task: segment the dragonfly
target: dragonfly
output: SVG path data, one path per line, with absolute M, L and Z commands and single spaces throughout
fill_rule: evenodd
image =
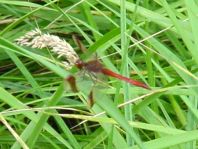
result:
M 87 62 L 83 62 L 82 60 L 78 60 L 76 63 L 77 68 L 82 69 L 84 69 L 88 71 L 88 72 L 97 73 L 101 73 L 107 76 L 113 77 L 126 82 L 132 84 L 132 85 L 147 89 L 150 89 L 149 86 L 142 82 L 135 80 L 129 78 L 114 72 L 109 69 L 105 68 L 99 61 L 100 60 L 91 60 Z
M 84 61 L 79 59 L 79 60 L 76 61 L 75 65 L 78 69 L 82 70 L 86 70 L 86 71 L 91 73 L 92 74 L 102 74 L 106 76 L 112 77 L 128 83 L 135 86 L 150 90 L 150 87 L 146 84 L 142 82 L 126 77 L 113 71 L 109 69 L 104 67 L 101 62 L 97 59 L 92 60 L 85 62 Z M 74 92 L 77 92 L 78 90 L 76 85 L 76 81 L 74 76 L 69 76 L 67 79 L 68 82 L 71 88 Z M 87 51 L 86 49 L 78 38 L 77 36 L 74 36 L 76 43 L 81 51 L 83 52 Z M 89 99 L 90 105 L 91 107 L 93 104 L 93 92 L 91 91 L 89 95 Z
M 75 64 L 75 65 L 78 69 L 83 70 L 83 69 L 89 72 L 96 74 L 101 73 L 99 74 L 103 74 L 107 76 L 113 77 L 120 80 L 124 81 L 132 85 L 146 89 L 150 90 L 150 87 L 144 83 L 130 78 L 124 76 L 113 71 L 109 69 L 104 67 L 100 61 L 96 59 L 85 62 L 81 60 L 78 60 Z M 69 76 L 67 79 L 68 83 L 69 82 L 71 89 L 75 92 L 77 92 L 78 91 L 75 80 L 74 76 Z M 90 96 L 92 93 L 91 91 Z

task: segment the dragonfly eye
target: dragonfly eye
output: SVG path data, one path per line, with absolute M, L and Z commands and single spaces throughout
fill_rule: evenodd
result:
M 75 65 L 80 69 L 82 69 L 84 66 L 84 62 L 79 59 L 79 60 L 76 61 Z

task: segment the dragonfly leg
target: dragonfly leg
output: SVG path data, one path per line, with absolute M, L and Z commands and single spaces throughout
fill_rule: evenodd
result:
M 90 72 L 88 73 L 87 73 L 95 85 L 97 82 L 97 77 L 95 73 Z

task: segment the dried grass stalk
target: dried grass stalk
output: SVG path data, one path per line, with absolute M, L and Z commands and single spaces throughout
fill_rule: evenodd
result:
M 38 29 L 36 29 L 26 33 L 25 35 L 20 37 L 21 38 L 16 39 L 17 44 L 25 46 L 29 46 L 29 47 L 42 49 L 45 48 L 49 48 L 50 50 L 58 55 L 58 58 L 63 57 L 65 58 L 65 61 L 62 61 L 62 62 L 66 68 L 66 69 L 70 69 L 79 59 L 79 57 L 72 47 L 71 46 L 71 45 L 64 40 L 59 38 L 58 36 L 47 34 L 49 33 L 43 33 Z

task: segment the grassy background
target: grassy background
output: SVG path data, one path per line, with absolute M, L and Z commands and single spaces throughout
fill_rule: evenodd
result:
M 23 148 L 54 148 L 58 149 L 67 148 L 84 149 L 101 148 L 127 148 L 134 149 L 138 148 L 153 149 L 167 148 L 172 149 L 196 149 L 198 136 L 197 124 L 198 116 L 197 106 L 198 102 L 198 27 L 198 4 L 196 0 L 136 0 L 106 0 L 102 1 L 98 0 L 56 0 L 52 1 L 48 0 L 41 1 L 37 0 L 27 1 L 0 0 L 0 110 L 0 118 L 1 122 L 0 131 L 0 144 L 3 149 L 10 148 L 14 149 Z M 13 41 L 34 28 L 39 28 L 44 32 L 56 35 L 70 43 L 84 61 L 94 58 L 95 52 L 106 67 L 127 76 L 147 83 L 153 89 L 147 90 L 129 85 L 116 79 L 103 77 L 100 82 L 94 82 L 86 75 L 81 72 L 75 73 L 64 69 L 55 55 L 48 49 L 34 49 L 30 47 L 21 47 Z M 78 93 L 73 93 L 68 84 L 64 79 L 72 73 L 77 79 Z M 82 45 L 87 49 L 84 54 L 75 43 L 73 39 L 74 35 L 78 37 Z M 88 94 L 93 89 L 94 107 L 89 107 Z

